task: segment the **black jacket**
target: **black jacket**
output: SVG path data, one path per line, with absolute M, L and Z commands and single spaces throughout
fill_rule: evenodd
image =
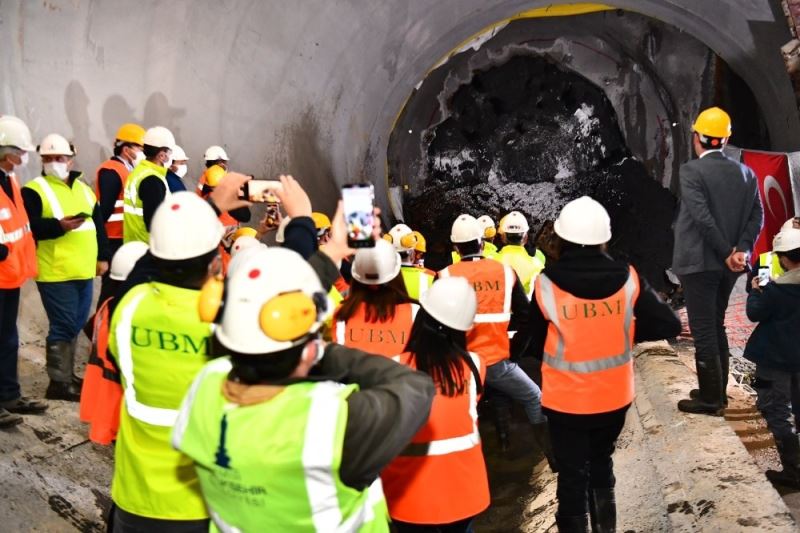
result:
M 758 324 L 748 340 L 743 357 L 767 368 L 789 372 L 800 372 L 800 343 L 797 336 L 800 331 L 800 269 L 786 273 L 775 281 L 768 284 L 761 290 L 752 290 L 748 296 L 746 310 L 748 318 Z

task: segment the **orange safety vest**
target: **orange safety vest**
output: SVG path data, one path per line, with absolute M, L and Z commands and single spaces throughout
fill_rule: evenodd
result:
M 91 353 L 86 368 L 81 392 L 79 416 L 81 421 L 90 424 L 89 439 L 97 444 L 108 445 L 115 441 L 119 426 L 121 403 L 123 392 L 120 382 L 118 367 L 108 358 L 108 339 L 110 322 L 109 307 L 112 298 L 105 300 L 95 314 Z
M 545 342 L 542 370 L 542 406 L 556 411 L 572 414 L 596 414 L 620 409 L 630 404 L 634 398 L 634 372 L 632 354 L 635 327 L 634 306 L 639 294 L 639 278 L 634 268 L 630 266 L 628 279 L 622 288 L 608 298 L 600 299 L 582 299 L 562 290 L 545 275 L 540 275 L 536 280 L 535 298 L 538 305 L 549 324 Z
M 207 199 L 210 193 L 203 192 L 203 187 L 207 182 L 206 173 L 208 169 L 205 170 L 201 176 L 198 181 L 196 192 L 202 199 Z M 227 212 L 222 212 L 218 217 L 221 223 L 225 226 L 238 226 L 239 222 L 235 219 Z
M 105 224 L 106 233 L 109 239 L 123 239 L 123 233 L 124 193 L 129 170 L 122 162 L 115 159 L 109 159 L 101 164 L 96 171 L 95 180 L 95 190 L 98 201 L 101 197 L 100 182 L 99 177 L 100 171 L 106 169 L 114 171 L 119 177 L 121 182 L 121 188 L 112 213 Z
M 486 509 L 490 503 L 489 485 L 477 422 L 477 385 L 473 374 L 468 365 L 463 363 L 465 377 L 469 378 L 468 393 L 453 397 L 448 397 L 436 392 L 428 420 L 412 439 L 411 444 L 381 472 L 381 477 L 391 519 L 418 524 L 447 524 L 474 516 Z M 396 358 L 401 363 L 416 369 L 410 354 L 404 353 Z M 485 367 L 476 353 L 471 356 L 483 379 L 485 374 Z
M 477 260 L 467 258 L 440 271 L 439 277 L 457 276 L 466 278 L 475 290 L 478 303 L 474 324 L 467 334 L 467 347 L 469 351 L 479 354 L 487 367 L 510 358 L 510 347 L 508 328 L 511 316 L 512 291 L 516 280 L 516 275 L 513 268 L 495 260 L 482 258 Z
M 16 178 L 12 173 L 8 176 L 12 191 L 12 197 L 8 196 L 3 187 L 0 187 L 0 243 L 8 247 L 8 254 L 5 260 L 0 261 L 0 289 L 18 289 L 29 279 L 37 276 L 37 266 L 36 247 L 27 214 Z
M 334 314 L 335 326 L 332 333 L 333 341 L 337 343 L 369 353 L 391 357 L 403 352 L 409 337 L 410 331 L 419 308 L 418 304 L 406 303 L 401 304 L 396 307 L 393 319 L 383 322 L 367 322 L 366 317 L 366 306 L 362 303 L 354 315 L 347 322 L 338 320 Z

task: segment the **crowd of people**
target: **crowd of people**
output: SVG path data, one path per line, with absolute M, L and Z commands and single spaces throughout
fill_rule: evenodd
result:
M 530 225 L 523 214 L 513 210 L 496 223 L 488 216 L 457 215 L 450 228 L 451 264 L 437 272 L 425 269 L 425 236 L 400 222 L 384 234 L 378 223 L 373 229 L 374 246 L 351 250 L 341 203 L 333 217 L 314 211 L 304 188 L 292 176 L 281 176 L 274 192 L 281 209 L 249 228 L 252 204 L 240 194 L 250 177 L 231 171 L 225 149 L 214 145 L 205 152 L 206 168 L 195 191 L 186 191 L 187 156 L 167 128 L 124 124 L 117 133 L 111 159 L 99 165 L 92 188 L 74 167 L 75 148 L 60 134 L 47 135 L 36 148 L 26 125 L 16 117 L 0 115 L 0 428 L 22 423 L 22 414 L 43 414 L 48 403 L 21 394 L 17 373 L 19 287 L 34 278 L 50 324 L 46 341 L 47 399 L 78 402 L 92 442 L 115 446 L 109 532 L 281 531 L 468 532 L 491 501 L 478 426 L 478 402 L 484 394 L 496 394 L 496 424 L 501 445 L 509 446 L 508 399 L 519 404 L 531 425 L 537 446 L 558 478 L 558 526 L 561 531 L 616 531 L 615 479 L 612 456 L 634 394 L 633 345 L 640 341 L 674 338 L 682 328 L 677 317 L 633 267 L 608 255 L 613 226 L 604 206 L 586 195 L 566 204 L 552 225 L 559 244 L 546 255 L 528 240 Z M 682 278 L 696 350 L 699 390 L 678 406 L 689 413 L 721 414 L 728 374 L 723 308 L 761 225 L 761 207 L 752 171 L 720 153 L 731 132 L 729 118 L 714 107 L 698 117 L 692 137 L 699 159 L 681 168 L 682 199 L 676 226 L 675 272 Z M 790 221 L 777 237 L 774 252 L 787 274 L 765 286 L 754 282 L 747 313 L 761 322 L 747 353 L 759 360 L 759 403 L 779 441 L 785 471 L 772 474 L 780 482 L 800 481 L 800 442 L 789 421 L 793 391 L 800 390 L 800 368 L 787 353 L 779 370 L 765 358 L 797 348 L 784 338 L 797 312 L 800 231 Z M 76 344 L 82 330 L 92 339 L 92 351 L 83 379 L 75 374 Z M 21 186 L 14 175 L 35 151 L 41 159 L 42 175 Z M 517 364 L 524 355 L 541 360 L 541 387 Z M 90 319 L 93 280 L 102 277 L 98 306 Z M 274 233 L 275 246 L 263 244 L 267 233 Z M 772 306 L 786 308 L 777 319 Z

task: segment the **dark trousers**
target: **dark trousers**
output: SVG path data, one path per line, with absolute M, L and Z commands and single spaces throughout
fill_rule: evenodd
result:
M 101 284 L 99 296 L 97 302 L 98 306 L 107 299 L 112 296 L 118 286 L 119 285 L 109 278 L 111 270 L 110 267 L 101 278 Z M 123 239 L 110 239 L 108 240 L 111 257 L 116 253 L 123 243 Z
M 574 425 L 565 420 L 565 414 L 549 417 L 550 433 L 554 455 L 559 469 L 557 483 L 558 512 L 559 516 L 576 516 L 588 513 L 588 489 L 613 488 L 616 482 L 613 470 L 612 454 L 614 453 L 616 441 L 624 425 L 625 419 L 625 410 L 608 418 L 606 425 L 583 427 L 579 423 Z M 582 416 L 576 414 L 576 420 Z
M 708 271 L 679 276 L 683 288 L 690 330 L 694 341 L 696 362 L 702 365 L 710 359 L 718 358 L 722 371 L 723 384 L 727 383 L 727 371 L 729 367 L 729 348 L 724 320 L 730 296 L 739 274 L 726 270 L 720 271 Z
M 392 522 L 392 529 L 397 533 L 473 533 L 472 524 L 474 516 L 460 521 L 448 524 L 431 525 L 421 524 L 417 524 L 395 521 Z
M 209 532 L 209 519 L 197 520 L 164 520 L 144 517 L 129 513 L 113 505 L 111 512 L 111 518 L 108 530 L 109 533 L 205 533 Z
M 49 323 L 49 329 L 46 341 L 49 344 L 60 341 L 70 342 L 79 335 L 88 318 L 91 304 L 93 287 L 93 280 L 75 280 L 59 282 L 37 282 L 40 295 Z
M 0 401 L 15 400 L 20 397 L 20 387 L 18 379 L 18 337 L 17 322 L 20 294 L 20 288 L 15 289 L 0 289 Z
M 768 427 L 777 442 L 792 437 L 796 434 L 792 418 L 792 411 L 799 407 L 793 404 L 793 398 L 800 396 L 800 373 L 795 373 L 767 368 L 757 364 L 756 369 L 756 378 L 752 385 L 757 393 L 757 399 L 756 406 L 766 421 Z

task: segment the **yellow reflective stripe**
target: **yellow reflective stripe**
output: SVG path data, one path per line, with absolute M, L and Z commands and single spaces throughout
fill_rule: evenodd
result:
M 384 496 L 381 479 L 379 476 L 370 486 L 367 490 L 367 497 L 363 505 L 358 509 L 343 523 L 336 530 L 337 533 L 346 533 L 358 531 L 362 525 L 375 519 L 374 506 L 383 500 Z
M 54 218 L 60 220 L 64 218 L 64 212 L 52 188 L 45 178 L 40 176 L 34 179 L 34 182 L 38 184 L 41 188 L 46 197 L 51 209 Z
M 139 207 L 139 208 L 126 204 L 124 207 L 124 212 L 127 213 L 143 217 L 143 208 Z
M 345 321 L 336 321 L 336 342 L 344 346 L 346 337 L 346 325 Z
M 171 437 L 171 445 L 177 450 L 181 450 L 181 446 L 188 424 L 191 414 L 191 408 L 199 388 L 206 375 L 212 372 L 229 373 L 232 368 L 232 364 L 229 358 L 225 357 L 221 357 L 206 364 L 192 383 L 180 406 Z
M 96 227 L 93 220 L 91 218 L 87 218 L 77 229 L 71 230 L 72 232 L 95 231 Z
M 504 313 L 510 313 L 511 311 L 512 292 L 514 283 L 514 272 L 512 268 L 506 265 L 503 265 L 505 280 L 505 288 L 504 302 L 503 309 Z
M 424 293 L 426 293 L 429 287 L 428 282 L 428 276 L 426 272 L 422 271 L 419 274 L 419 281 L 418 296 L 421 298 Z
M 214 524 L 221 533 L 244 533 L 240 529 L 236 527 L 226 523 L 218 513 L 209 505 L 208 501 L 205 502 L 209 510 L 210 517 Z

